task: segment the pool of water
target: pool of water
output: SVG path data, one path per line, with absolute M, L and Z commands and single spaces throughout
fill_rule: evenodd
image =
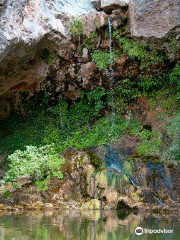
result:
M 14 213 L 10 213 L 0 212 L 0 240 L 73 240 L 128 240 L 132 239 L 151 240 L 176 240 L 180 239 L 180 219 L 176 216 L 159 216 L 132 214 L 134 213 L 129 214 L 121 212 L 105 211 L 107 212 L 93 211 L 64 211 L 66 212 L 58 211 L 49 211 L 47 212 L 30 212 L 22 213 L 18 212 Z M 145 233 L 148 229 L 155 230 L 161 229 L 162 230 L 173 230 L 173 233 Z M 134 230 L 138 227 L 142 227 L 144 232 L 142 235 L 136 235 Z

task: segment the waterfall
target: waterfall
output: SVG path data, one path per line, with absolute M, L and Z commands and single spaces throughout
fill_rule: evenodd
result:
M 114 173 L 113 174 L 112 170 L 117 172 L 120 176 L 120 174 L 124 174 L 128 179 L 130 184 L 134 186 L 137 189 L 142 189 L 142 187 L 136 184 L 130 174 L 123 169 L 123 165 L 122 161 L 119 156 L 118 151 L 112 147 L 108 145 L 106 145 L 106 150 L 105 163 L 107 170 L 108 178 L 108 182 L 109 184 L 111 182 L 111 178 Z M 113 58 L 112 43 L 113 43 L 112 38 L 112 32 L 111 19 L 112 18 L 108 17 L 109 41 L 109 69 L 108 74 L 110 81 L 110 88 L 112 92 L 111 103 L 112 113 L 111 117 L 112 123 L 112 127 L 113 125 L 114 121 L 115 109 L 114 98 L 113 94 L 114 84 L 113 67 L 112 69 Z M 159 198 L 154 195 L 154 199 L 157 203 L 158 204 L 163 206 L 165 205 Z M 116 176 L 116 181 L 119 188 L 118 175 L 116 175 Z
M 111 21 L 111 17 L 108 17 L 108 21 L 109 35 L 109 47 L 110 61 L 110 73 L 112 73 L 112 60 L 113 62 L 112 55 L 112 30 Z
M 121 163 L 121 159 L 120 159 L 117 151 L 112 147 L 108 145 L 106 146 L 106 150 L 105 163 L 107 168 L 113 169 L 120 173 L 121 173 L 122 168 Z
M 112 43 L 112 30 L 111 21 L 111 17 L 108 17 L 108 21 L 109 35 L 109 66 L 110 64 L 109 68 L 109 72 L 108 73 L 110 81 L 110 88 L 112 92 L 111 102 L 112 116 L 111 114 L 112 127 L 114 122 L 115 109 L 114 98 L 113 93 L 114 85 L 114 81 L 113 70 L 112 66 L 113 60 Z

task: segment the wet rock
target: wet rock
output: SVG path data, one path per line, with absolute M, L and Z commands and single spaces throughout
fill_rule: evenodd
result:
M 79 170 L 80 168 L 85 167 L 85 166 L 90 164 L 90 156 L 84 151 L 77 150 L 73 148 L 71 148 L 64 152 L 63 157 L 65 157 L 66 161 L 66 164 L 62 167 L 62 171 L 67 172 L 65 173 L 69 174 L 75 171 L 75 170 Z
M 175 27 L 180 25 L 180 4 L 179 0 L 170 1 L 166 0 L 156 0 L 158 1 L 150 0 L 146 0 L 142 2 L 141 0 L 132 0 L 130 3 L 130 11 L 131 31 L 132 35 L 138 37 L 142 36 L 145 37 L 155 37 L 160 38 L 164 37 L 167 33 Z
M 96 177 L 95 175 L 95 180 L 98 187 L 99 188 L 106 189 L 108 186 L 108 177 L 107 170 L 103 170 L 103 171 L 97 173 Z
M 117 210 L 138 210 L 138 204 L 130 198 L 126 196 L 123 196 L 119 197 L 117 204 Z
M 145 188 L 143 189 L 139 189 L 137 192 L 138 194 L 141 198 L 144 203 L 153 204 L 155 203 L 154 194 L 153 190 L 149 188 Z
M 92 199 L 95 195 L 96 189 L 95 177 L 93 175 L 95 170 L 93 166 L 92 165 L 88 165 L 84 167 L 83 173 L 84 179 L 84 183 L 82 185 L 82 189 L 83 193 L 84 193 L 88 196 L 92 197 Z
M 0 204 L 0 210 L 8 210 L 10 208 L 8 206 L 4 204 Z
M 93 199 L 89 201 L 81 205 L 83 206 L 81 208 L 85 210 L 85 209 L 90 210 L 99 210 L 101 207 L 101 202 L 97 199 Z

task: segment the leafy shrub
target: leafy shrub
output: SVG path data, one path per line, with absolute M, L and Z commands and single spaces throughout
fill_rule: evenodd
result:
M 79 36 L 83 34 L 83 21 L 80 19 L 74 19 L 70 24 L 70 30 L 71 34 L 75 36 Z
M 24 177 L 26 177 L 30 179 L 34 182 L 38 181 L 37 183 L 38 185 L 39 181 L 44 182 L 45 180 L 46 184 L 52 175 L 60 179 L 63 177 L 63 176 L 60 170 L 61 165 L 64 163 L 64 159 L 59 157 L 55 150 L 53 145 L 48 145 L 39 148 L 34 146 L 28 146 L 27 145 L 26 150 L 22 151 L 18 150 L 16 151 L 12 154 L 8 156 L 7 160 L 9 163 L 9 169 L 6 173 L 4 179 L 5 182 L 16 182 L 17 179 Z
M 116 50 L 116 52 L 112 52 L 112 60 L 110 60 L 110 54 L 107 52 L 106 52 L 99 50 L 95 50 L 92 54 L 92 59 L 100 69 L 105 69 L 109 67 L 110 65 L 111 64 L 117 60 L 118 60 L 119 56 L 119 54 Z
M 118 31 L 115 31 L 113 35 L 118 41 L 121 45 L 123 49 L 123 52 L 128 55 L 131 59 L 136 59 L 140 61 L 141 63 L 141 68 L 148 67 L 154 64 L 160 63 L 163 62 L 163 57 L 160 55 L 158 53 L 154 48 L 150 48 L 149 44 L 145 43 L 141 43 L 133 40 L 122 37 L 119 35 Z

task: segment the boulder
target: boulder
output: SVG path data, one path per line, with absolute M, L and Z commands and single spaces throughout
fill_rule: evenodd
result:
M 152 37 L 161 38 L 165 36 L 169 31 L 176 27 L 180 25 L 180 1 L 178 0 L 168 1 L 170 0 L 132 0 L 130 3 L 130 14 L 131 30 L 131 34 L 134 36 L 139 37 L 143 36 L 144 37 Z
M 83 82 L 84 85 L 88 84 L 90 80 L 94 78 L 95 74 L 97 68 L 95 63 L 93 62 L 89 62 L 85 64 L 83 64 L 82 63 L 81 68 L 79 72 L 79 77 L 82 78 Z
M 90 13 L 83 16 L 82 19 L 84 24 L 82 25 L 84 26 L 83 29 L 83 34 L 87 36 L 88 37 L 90 37 L 90 34 L 94 32 L 98 29 L 104 26 L 108 26 L 107 25 L 108 14 L 107 16 L 104 12 L 100 11 L 102 12 L 90 12 Z
M 128 6 L 128 5 L 130 1 L 131 0 L 101 0 L 101 8 L 105 11 L 111 11 L 118 8 Z

